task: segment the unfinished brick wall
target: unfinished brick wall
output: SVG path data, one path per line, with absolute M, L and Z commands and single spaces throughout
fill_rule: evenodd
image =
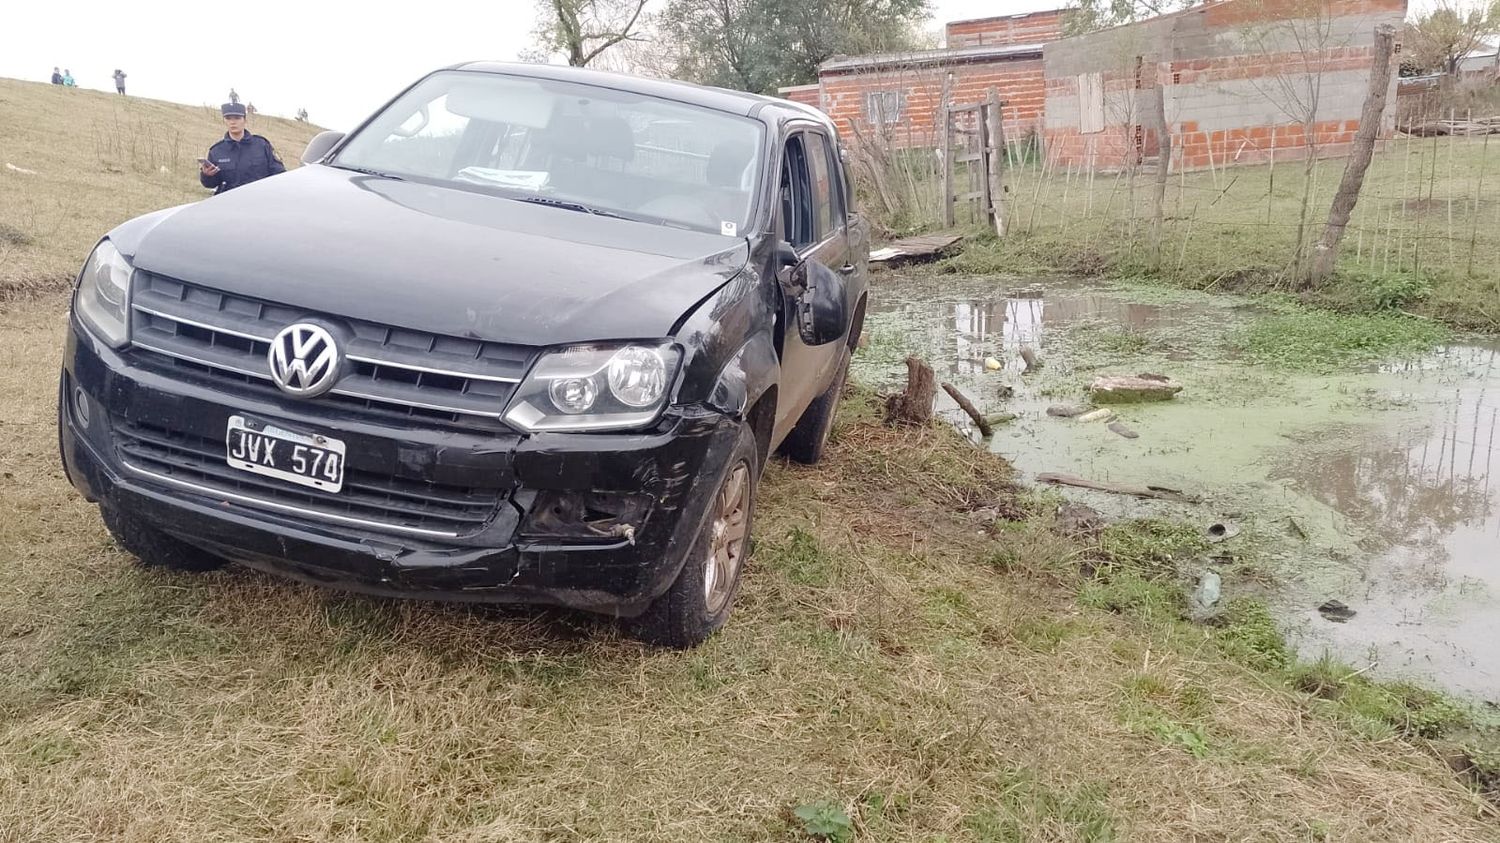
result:
M 880 133 L 898 147 L 935 147 L 941 144 L 936 128 L 945 75 L 951 73 L 950 103 L 966 104 L 984 101 L 990 88 L 995 88 L 1003 101 L 1007 135 L 1018 136 L 1040 128 L 1045 100 L 1041 58 L 1035 57 L 955 66 L 900 67 L 861 72 L 825 73 L 821 82 L 822 93 L 821 108 L 832 117 L 842 133 L 850 135 L 850 121 L 854 121 L 860 133 Z M 871 108 L 871 93 L 899 98 L 899 113 L 880 121 L 879 107 Z
M 780 97 L 814 107 L 821 108 L 820 91 L 820 85 L 814 84 L 779 88 L 778 93 Z
M 1055 42 L 1045 47 L 1045 137 L 1051 157 L 1062 165 L 1116 168 L 1160 155 L 1152 114 L 1156 102 L 1162 97 L 1174 166 L 1192 168 L 1266 160 L 1269 156 L 1337 155 L 1346 152 L 1357 130 L 1373 57 L 1373 30 L 1378 23 L 1401 24 L 1406 0 L 1227 0 L 1135 24 Z M 1312 114 L 1304 107 L 1316 79 L 1319 106 Z M 1382 132 L 1388 135 L 1394 120 L 1394 106 L 1388 108 Z M 1090 112 L 1104 124 L 1090 123 Z
M 1057 9 L 1027 14 L 984 18 L 949 22 L 945 27 L 945 43 L 948 48 L 953 48 L 986 45 L 1042 44 L 1062 38 L 1064 9 Z

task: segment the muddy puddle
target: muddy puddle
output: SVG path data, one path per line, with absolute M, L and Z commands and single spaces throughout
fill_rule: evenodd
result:
M 1250 589 L 1271 601 L 1292 641 L 1306 658 L 1328 653 L 1384 676 L 1420 679 L 1492 702 L 1500 698 L 1500 469 L 1500 346 L 1452 345 L 1428 354 L 1334 374 L 1316 374 L 1250 364 L 1236 356 L 1234 336 L 1260 313 L 1240 300 L 1196 294 L 990 279 L 908 278 L 885 274 L 873 292 L 867 346 L 856 358 L 855 376 L 878 387 L 902 382 L 906 354 L 920 354 L 985 411 L 1017 414 L 986 445 L 1011 460 L 1028 479 L 1042 472 L 1066 473 L 1096 481 L 1164 486 L 1198 497 L 1198 504 L 1145 500 L 1069 487 L 1062 494 L 1116 517 L 1169 517 L 1200 524 L 1229 523 L 1241 532 L 1189 567 L 1222 572 L 1228 598 Z M 1085 386 L 1098 374 L 1166 373 L 1185 387 L 1175 402 L 1117 406 L 1118 420 L 1139 436 L 1128 440 L 1101 423 L 1049 417 L 1048 406 L 1083 403 Z M 1337 599 L 1355 612 L 1343 623 L 1327 619 L 1316 607 Z M 968 419 L 940 392 L 939 411 L 965 429 Z M 1025 375 L 1021 347 L 1038 350 L 1043 367 Z M 1239 568 L 1241 554 L 1272 577 L 1258 577 Z M 986 357 L 1002 362 L 999 371 L 985 368 Z

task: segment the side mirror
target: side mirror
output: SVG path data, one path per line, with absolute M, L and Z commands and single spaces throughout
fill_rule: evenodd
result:
M 848 321 L 847 291 L 844 279 L 839 273 L 816 261 L 809 261 L 806 265 L 806 289 L 798 296 L 796 307 L 798 332 L 804 343 L 810 346 L 824 345 L 844 337 Z
M 344 138 L 345 134 L 337 131 L 324 131 L 313 138 L 309 143 L 300 157 L 300 161 L 305 165 L 319 162 Z

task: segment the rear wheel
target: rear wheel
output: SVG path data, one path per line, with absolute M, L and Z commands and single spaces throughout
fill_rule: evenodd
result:
M 110 507 L 101 507 L 101 516 L 110 534 L 122 548 L 136 557 L 143 566 L 181 571 L 201 572 L 217 569 L 227 564 L 227 560 L 206 552 L 173 537 L 133 516 Z
M 750 551 L 750 537 L 759 472 L 758 448 L 752 432 L 747 427 L 742 428 L 728 467 L 711 504 L 706 521 L 672 587 L 653 602 L 642 615 L 628 622 L 627 629 L 638 640 L 682 650 L 698 645 L 723 626 L 730 613 Z
M 846 348 L 842 355 L 837 372 L 826 390 L 813 400 L 781 445 L 781 451 L 792 460 L 805 464 L 815 464 L 822 458 L 847 376 L 851 353 Z

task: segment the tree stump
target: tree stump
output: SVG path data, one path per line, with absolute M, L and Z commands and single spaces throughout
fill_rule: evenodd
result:
M 908 370 L 908 382 L 904 392 L 891 395 L 887 398 L 886 421 L 888 425 L 903 425 L 924 426 L 931 423 L 933 415 L 933 405 L 937 389 L 933 369 L 918 357 L 907 357 L 906 362 Z

